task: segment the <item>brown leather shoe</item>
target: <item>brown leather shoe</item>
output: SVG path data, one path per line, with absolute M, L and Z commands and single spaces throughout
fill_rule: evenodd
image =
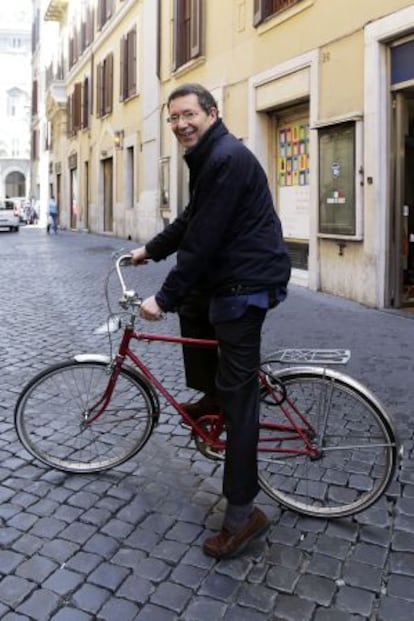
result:
M 214 557 L 218 559 L 225 558 L 230 558 L 235 556 L 245 548 L 250 541 L 265 531 L 269 524 L 267 517 L 260 509 L 255 508 L 245 526 L 235 533 L 231 533 L 223 528 L 218 534 L 207 539 L 203 545 L 203 550 L 206 555 Z
M 192 419 L 196 421 L 196 420 L 205 415 L 208 414 L 218 413 L 220 411 L 220 407 L 217 402 L 215 398 L 207 394 L 206 393 L 199 401 L 195 402 L 187 402 L 179 404 Z M 185 421 L 181 421 L 181 426 L 187 429 L 191 428 Z

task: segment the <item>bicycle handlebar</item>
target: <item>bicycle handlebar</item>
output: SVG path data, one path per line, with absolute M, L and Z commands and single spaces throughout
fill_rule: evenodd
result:
M 116 260 L 115 265 L 117 275 L 121 286 L 122 292 L 122 296 L 119 302 L 121 306 L 126 307 L 130 305 L 137 307 L 141 306 L 142 301 L 137 295 L 135 291 L 127 288 L 121 269 L 122 266 L 132 265 L 131 261 L 132 257 L 130 254 L 124 254 L 119 256 Z

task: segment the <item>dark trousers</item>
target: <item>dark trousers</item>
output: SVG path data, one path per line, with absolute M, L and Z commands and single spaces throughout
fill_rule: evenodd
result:
M 192 317 L 192 326 L 188 313 L 181 325 L 186 331 L 183 335 L 203 338 L 216 337 L 220 345 L 214 357 L 209 358 L 205 356 L 207 350 L 193 348 L 190 354 L 192 366 L 186 370 L 186 377 L 196 374 L 199 387 L 204 375 L 204 387 L 211 387 L 214 379 L 214 388 L 225 415 L 227 430 L 227 446 L 225 458 L 223 484 L 223 493 L 230 504 L 241 505 L 251 502 L 259 491 L 257 475 L 257 447 L 259 423 L 259 391 L 257 377 L 260 361 L 261 328 L 266 314 L 265 310 L 254 307 L 248 307 L 246 312 L 241 318 L 211 325 L 206 314 L 201 315 L 202 306 L 198 305 L 199 316 L 195 313 Z M 189 347 L 183 362 L 188 363 Z M 193 388 L 206 390 L 202 388 L 188 384 Z M 207 333 L 201 334 L 202 327 Z

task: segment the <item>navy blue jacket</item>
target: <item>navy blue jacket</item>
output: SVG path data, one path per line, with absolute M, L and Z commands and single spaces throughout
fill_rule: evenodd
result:
M 165 311 L 175 311 L 191 290 L 199 287 L 211 291 L 212 296 L 238 285 L 254 289 L 286 287 L 290 276 L 290 259 L 283 239 L 280 221 L 274 209 L 272 198 L 265 173 L 254 154 L 234 136 L 230 133 L 219 118 L 207 131 L 196 145 L 188 150 L 184 157 L 190 172 L 190 201 L 184 212 L 145 246 L 149 256 L 156 261 L 163 259 L 177 250 L 176 265 L 169 273 L 156 297 L 157 304 Z

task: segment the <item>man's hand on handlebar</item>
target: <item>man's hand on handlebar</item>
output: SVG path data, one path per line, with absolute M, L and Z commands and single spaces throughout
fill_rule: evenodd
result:
M 148 254 L 146 250 L 145 246 L 142 246 L 133 250 L 130 252 L 131 256 L 131 262 L 134 266 L 135 265 L 146 263 L 149 258 Z
M 150 296 L 143 301 L 140 307 L 140 315 L 143 319 L 150 320 L 159 320 L 162 316 L 162 311 L 155 300 L 155 296 Z

